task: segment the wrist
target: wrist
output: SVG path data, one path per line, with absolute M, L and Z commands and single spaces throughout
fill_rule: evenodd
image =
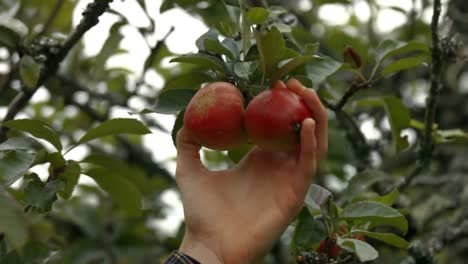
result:
M 193 258 L 199 262 L 203 264 L 223 264 L 220 257 L 216 253 L 214 249 L 208 246 L 200 240 L 195 239 L 194 237 L 186 233 L 179 249 L 179 251 Z

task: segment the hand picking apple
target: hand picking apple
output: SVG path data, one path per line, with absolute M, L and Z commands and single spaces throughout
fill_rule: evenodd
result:
M 302 121 L 307 118 L 312 118 L 311 111 L 305 104 L 300 94 L 300 90 L 294 88 L 288 89 L 284 83 L 279 80 L 274 88 L 263 91 L 252 100 L 245 109 L 244 105 L 245 101 L 239 89 L 227 82 L 219 82 L 211 83 L 202 88 L 191 100 L 186 110 L 184 118 L 184 125 L 196 142 L 205 147 L 216 150 L 230 150 L 247 143 L 247 139 L 252 143 L 266 150 L 287 152 L 296 148 L 299 143 L 299 133 Z M 294 83 L 298 80 L 291 79 L 290 83 Z
M 272 89 L 260 94 L 249 103 L 245 114 L 242 96 L 233 85 L 222 83 L 213 83 L 200 90 L 186 110 L 185 125 L 179 132 L 177 138 L 177 159 L 176 180 L 181 192 L 186 224 L 184 239 L 177 254 L 189 263 L 218 264 L 241 264 L 252 263 L 266 253 L 302 208 L 305 195 L 314 178 L 318 162 L 324 157 L 327 151 L 327 114 L 316 93 L 311 89 L 306 88 L 298 80 L 290 79 L 285 85 L 281 83 Z M 257 145 L 234 167 L 221 171 L 209 171 L 201 162 L 199 152 L 202 145 L 216 149 L 227 149 L 241 143 L 246 140 L 245 134 Z M 279 116 L 275 118 L 270 116 L 268 111 L 273 111 Z M 261 128 L 261 122 L 265 122 L 265 128 Z M 244 122 L 247 128 L 244 134 Z

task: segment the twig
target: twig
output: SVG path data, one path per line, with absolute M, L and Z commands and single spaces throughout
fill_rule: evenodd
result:
M 27 104 L 34 94 L 49 78 L 55 74 L 60 64 L 73 47 L 82 37 L 85 33 L 99 22 L 99 18 L 107 9 L 113 0 L 95 0 L 94 2 L 89 4 L 83 13 L 83 18 L 80 23 L 64 43 L 62 47 L 49 56 L 47 60 L 44 64 L 44 68 L 35 87 L 24 87 L 23 91 L 16 96 L 10 104 L 7 113 L 2 122 L 2 124 L 14 118 L 18 112 L 22 110 Z M 9 130 L 3 126 L 0 129 L 0 143 L 6 139 L 6 134 Z
M 150 49 L 150 54 L 146 60 L 143 69 L 142 73 L 140 77 L 136 83 L 136 89 L 135 93 L 138 94 L 141 87 L 144 82 L 144 78 L 146 71 L 150 68 L 151 68 L 158 53 L 163 46 L 163 45 L 168 37 L 172 34 L 175 29 L 173 26 L 172 26 L 165 36 L 160 40 L 158 40 L 156 44 Z
M 426 101 L 425 122 L 425 126 L 420 145 L 420 160 L 419 164 L 400 187 L 400 189 L 406 188 L 413 180 L 416 177 L 424 170 L 428 167 L 431 161 L 434 145 L 432 138 L 433 126 L 435 120 L 437 101 L 441 86 L 442 62 L 440 42 L 438 31 L 438 27 L 441 10 L 441 0 L 435 0 L 434 3 L 432 20 L 431 24 L 432 36 L 432 54 L 431 77 L 431 85 L 428 98 Z
M 57 0 L 46 22 L 39 33 L 37 33 L 36 38 L 43 36 L 43 35 L 48 33 L 48 31 L 58 15 L 60 10 L 65 2 L 65 0 Z
M 172 34 L 175 29 L 174 26 L 172 26 L 165 36 L 160 40 L 151 48 L 149 57 L 148 58 L 145 62 L 142 75 L 152 66 L 156 57 L 156 56 L 168 37 Z
M 339 101 L 336 105 L 335 108 L 337 110 L 341 110 L 352 96 L 357 92 L 362 89 L 367 88 L 371 86 L 371 82 L 367 81 L 362 83 L 355 83 L 354 81 Z

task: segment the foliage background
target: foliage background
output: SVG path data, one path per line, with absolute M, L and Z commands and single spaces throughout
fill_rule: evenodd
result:
M 5 125 L 0 134 L 0 225 L 0 263 L 151 263 L 162 259 L 179 245 L 183 228 L 173 236 L 166 237 L 151 223 L 164 217 L 166 204 L 161 201 L 161 194 L 170 189 L 175 189 L 173 176 L 164 161 L 153 156 L 140 136 L 149 132 L 143 125 L 158 133 L 172 133 L 158 119 L 149 115 L 128 115 L 127 118 L 138 118 L 143 123 L 111 123 L 108 131 L 97 133 L 99 138 L 77 148 L 83 155 L 65 155 L 65 160 L 49 142 L 56 142 L 50 128 L 57 132 L 64 150 L 78 142 L 87 131 L 112 118 L 113 108 L 135 113 L 152 106 L 163 89 L 195 88 L 213 78 L 198 66 L 166 63 L 175 55 L 164 37 L 156 41 L 155 32 L 161 35 L 157 19 L 148 15 L 149 26 L 136 25 L 123 13 L 107 7 L 108 0 L 93 6 L 82 15 L 87 19 L 81 27 L 72 21 L 76 0 L 40 1 L 0 0 L 0 67 L 0 106 L 2 117 L 35 119 L 42 122 L 18 124 L 8 132 Z M 418 58 L 411 69 L 390 74 L 366 87 L 352 91 L 354 76 L 348 71 L 339 71 L 320 84 L 313 85 L 330 107 L 330 151 L 317 176 L 317 183 L 331 190 L 337 202 L 385 194 L 396 188 L 401 192 L 395 207 L 408 209 L 409 232 L 404 238 L 412 243 L 409 251 L 390 248 L 371 240 L 371 244 L 378 249 L 380 256 L 374 263 L 464 263 L 468 253 L 468 234 L 467 209 L 468 195 L 466 135 L 468 111 L 465 103 L 468 91 L 468 69 L 466 61 L 467 20 L 468 6 L 463 0 L 444 1 L 440 27 L 440 71 L 431 74 L 430 61 Z M 343 49 L 349 44 L 362 58 L 364 75 L 369 76 L 379 55 L 376 49 L 385 38 L 403 41 L 417 40 L 431 46 L 431 26 L 426 14 L 432 14 L 434 4 L 428 0 L 412 0 L 409 10 L 371 0 L 277 1 L 249 1 L 252 6 L 279 5 L 287 9 L 290 14 L 281 18 L 292 23 L 292 37 L 301 44 L 320 42 L 320 53 L 342 62 Z M 220 7 L 219 1 L 165 0 L 161 11 L 179 6 L 211 28 L 229 18 Z M 122 48 L 122 31 L 132 29 L 136 42 L 146 43 L 148 51 L 141 70 L 133 72 L 125 68 L 106 67 L 111 59 L 128 52 Z M 81 37 L 95 22 L 100 7 L 106 15 L 118 18 L 100 52 L 94 57 L 85 56 Z M 434 126 L 429 138 L 434 145 L 423 145 L 426 116 L 426 99 L 431 90 L 431 77 L 439 84 L 433 98 L 438 99 Z M 389 33 L 381 34 L 375 26 L 380 10 L 391 10 L 406 18 L 406 23 Z M 264 263 L 290 263 L 289 246 L 291 242 L 291 228 L 265 259 Z M 344 8 L 351 16 L 345 25 L 333 25 L 323 22 L 319 10 L 332 4 Z M 214 169 L 232 165 L 231 159 L 224 153 L 204 151 L 205 162 Z M 365 2 L 370 8 L 369 20 L 359 19 L 353 9 L 357 2 Z M 147 8 L 154 8 L 154 2 L 140 0 L 141 15 L 146 15 Z M 152 83 L 145 76 L 156 73 L 165 81 L 161 85 Z M 84 171 L 99 185 L 81 181 L 73 186 Z M 22 134 L 19 130 L 28 131 L 35 137 L 49 140 L 18 139 Z M 48 94 L 48 100 L 31 100 L 35 92 Z M 44 163 L 48 169 L 32 172 L 27 168 Z M 119 130 L 137 135 L 100 136 L 118 134 Z M 388 63 L 406 58 L 407 54 L 401 54 Z M 370 129 L 373 136 L 362 131 Z M 405 136 L 410 146 L 404 146 Z M 67 199 L 74 187 L 73 197 Z M 340 108 L 335 107 L 345 98 Z M 237 1 L 225 1 L 235 5 Z

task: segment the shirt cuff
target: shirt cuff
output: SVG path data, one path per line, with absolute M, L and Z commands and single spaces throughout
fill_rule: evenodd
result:
M 190 257 L 180 252 L 176 251 L 174 251 L 164 264 L 201 264 L 201 263 Z

